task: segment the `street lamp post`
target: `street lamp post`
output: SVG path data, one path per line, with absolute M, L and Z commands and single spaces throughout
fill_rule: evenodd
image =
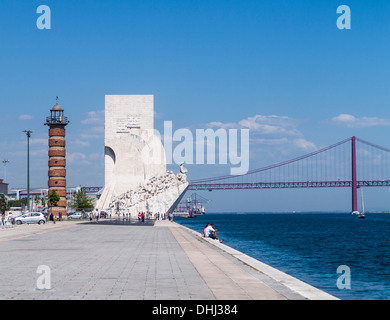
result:
M 25 130 L 22 132 L 25 132 L 27 137 L 27 208 L 29 212 L 30 210 L 30 167 L 29 144 L 29 140 L 33 131 L 29 130 Z
M 5 159 L 1 162 L 4 164 L 4 179 L 5 183 L 7 181 L 6 174 L 6 167 L 7 163 L 11 162 L 7 159 Z

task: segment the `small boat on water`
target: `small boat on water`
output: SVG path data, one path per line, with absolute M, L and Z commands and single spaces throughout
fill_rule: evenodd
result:
M 204 203 L 208 203 L 210 200 L 204 198 L 195 193 L 193 194 L 192 194 L 190 198 L 187 198 L 185 202 L 180 203 L 173 213 L 174 216 L 177 217 L 190 218 L 194 218 L 199 215 L 205 215 L 205 208 L 203 205 Z
M 363 192 L 362 188 L 360 188 L 361 194 L 362 208 L 362 212 L 357 211 L 353 211 L 352 214 L 353 215 L 357 215 L 358 219 L 364 219 L 366 217 L 365 214 L 364 203 Z
M 362 188 L 360 188 L 361 194 L 362 208 L 362 212 L 358 214 L 358 218 L 360 219 L 364 219 L 365 218 L 365 214 L 364 203 L 363 192 Z

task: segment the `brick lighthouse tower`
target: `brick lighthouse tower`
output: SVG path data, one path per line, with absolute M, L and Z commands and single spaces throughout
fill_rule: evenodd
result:
M 49 168 L 48 175 L 49 179 L 48 181 L 49 195 L 54 189 L 61 199 L 58 201 L 57 206 L 52 208 L 53 216 L 60 216 L 60 212 L 63 217 L 67 215 L 66 204 L 66 152 L 65 147 L 66 143 L 65 138 L 65 128 L 69 122 L 66 116 L 64 118 L 64 112 L 57 102 L 50 111 L 50 116 L 46 118 L 46 123 L 44 124 L 49 126 L 49 152 L 48 150 L 49 160 L 48 164 Z M 50 202 L 48 207 L 51 207 Z

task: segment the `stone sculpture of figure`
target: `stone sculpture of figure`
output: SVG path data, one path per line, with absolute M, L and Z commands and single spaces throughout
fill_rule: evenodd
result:
M 184 163 L 181 163 L 180 166 L 180 173 L 185 174 L 189 171 L 184 167 Z
M 176 176 L 172 171 L 168 171 L 161 175 L 152 177 L 144 184 L 139 185 L 135 190 L 131 190 L 112 199 L 109 207 L 111 208 L 120 207 L 120 209 L 127 209 L 131 207 L 134 207 L 142 202 L 150 199 L 159 194 L 164 192 L 172 187 L 176 187 L 187 182 L 187 177 L 185 173 L 188 172 L 183 163 L 180 166 L 180 171 Z
M 185 177 L 185 175 L 181 173 L 178 173 L 177 176 L 177 180 L 180 182 L 184 181 Z

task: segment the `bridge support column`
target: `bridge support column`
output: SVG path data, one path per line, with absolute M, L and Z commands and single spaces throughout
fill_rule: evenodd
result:
M 356 158 L 356 137 L 352 137 L 351 141 L 352 143 L 352 212 L 357 211 L 358 211 L 357 198 L 357 177 Z

